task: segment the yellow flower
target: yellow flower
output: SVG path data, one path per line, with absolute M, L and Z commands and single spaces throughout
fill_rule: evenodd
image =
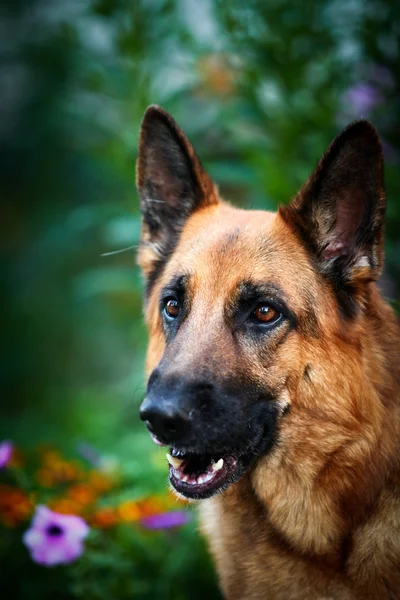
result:
M 118 508 L 118 515 L 120 520 L 124 522 L 133 522 L 138 520 L 142 516 L 141 511 L 137 503 L 133 501 L 126 501 L 121 504 Z
M 89 485 L 97 492 L 101 494 L 107 492 L 111 490 L 115 482 L 113 477 L 104 473 L 95 470 L 89 471 L 88 481 Z
M 47 452 L 43 461 L 43 465 L 36 473 L 36 480 L 44 487 L 54 487 L 60 484 L 70 483 L 82 480 L 84 477 L 84 473 L 80 464 L 76 461 L 67 461 L 60 458 L 57 452 Z

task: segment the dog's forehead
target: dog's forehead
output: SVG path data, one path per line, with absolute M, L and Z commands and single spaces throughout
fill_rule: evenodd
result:
M 245 211 L 223 205 L 210 210 L 200 211 L 189 220 L 182 233 L 177 254 L 181 256 L 184 261 L 193 265 L 198 262 L 203 263 L 202 266 L 217 266 L 223 262 L 239 259 L 244 262 L 246 257 L 254 259 L 264 254 L 273 240 L 271 233 L 276 217 L 274 213 L 263 211 Z
M 178 247 L 165 272 L 166 277 L 172 277 L 178 272 L 192 274 L 209 288 L 215 286 L 229 290 L 242 280 L 270 281 L 283 286 L 293 287 L 293 278 L 300 267 L 309 270 L 309 262 L 305 251 L 295 236 L 277 213 L 262 211 L 247 211 L 233 208 L 228 205 L 223 205 L 214 209 L 200 212 L 189 220 L 182 233 Z

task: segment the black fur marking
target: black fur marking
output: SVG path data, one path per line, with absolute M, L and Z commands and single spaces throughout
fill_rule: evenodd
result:
M 355 291 L 351 285 L 340 280 L 339 275 L 337 282 L 334 289 L 338 304 L 340 313 L 345 319 L 351 320 L 355 318 L 360 312 L 361 308 L 356 299 L 355 295 Z
M 158 260 L 154 261 L 153 267 L 146 280 L 145 285 L 145 302 L 146 304 L 155 285 L 157 281 L 162 275 L 165 267 L 169 261 L 177 245 L 179 236 L 176 234 L 171 234 L 169 238 L 166 241 L 163 248 L 163 253 Z
M 161 276 L 166 265 L 168 261 L 168 258 L 164 259 L 161 259 L 153 263 L 153 268 L 150 273 L 146 280 L 145 285 L 145 294 L 144 292 L 145 305 L 148 301 L 154 286 L 156 282 Z

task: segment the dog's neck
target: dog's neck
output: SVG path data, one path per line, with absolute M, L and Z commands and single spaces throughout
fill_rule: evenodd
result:
M 360 523 L 366 520 L 377 502 L 382 490 L 398 479 L 400 450 L 400 419 L 399 330 L 395 317 L 374 288 L 364 318 L 373 320 L 374 327 L 363 327 L 361 359 L 355 362 L 350 354 L 347 364 L 337 364 L 331 356 L 330 372 L 337 378 L 336 383 L 324 380 L 324 374 L 316 370 L 315 377 L 299 384 L 292 399 L 292 409 L 283 422 L 277 446 L 271 454 L 258 462 L 248 481 L 256 496 L 267 509 L 269 523 L 291 545 L 303 553 L 322 555 L 337 553 L 343 542 Z M 310 404 L 313 408 L 309 409 L 307 400 L 310 394 L 320 394 L 321 412 L 315 412 L 315 402 Z M 338 395 L 343 397 L 343 411 Z M 337 408 L 331 411 L 330 400 Z M 312 426 L 318 420 L 318 426 Z

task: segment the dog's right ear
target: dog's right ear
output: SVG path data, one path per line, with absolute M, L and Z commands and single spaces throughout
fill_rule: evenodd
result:
M 154 280 L 176 245 L 185 222 L 190 215 L 201 208 L 218 203 L 218 193 L 212 181 L 203 168 L 191 144 L 170 115 L 160 107 L 153 105 L 146 110 L 141 127 L 137 168 L 137 188 L 139 193 L 142 216 L 142 226 L 141 241 L 138 261 L 142 268 L 148 285 L 150 279 Z

